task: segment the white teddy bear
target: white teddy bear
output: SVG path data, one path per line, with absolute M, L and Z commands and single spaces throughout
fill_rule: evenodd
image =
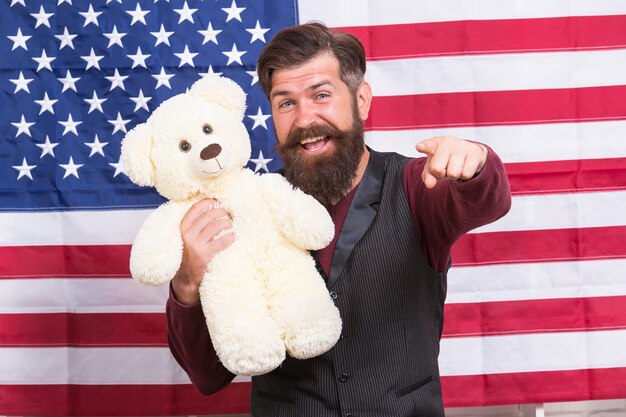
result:
M 127 176 L 138 185 L 155 186 L 157 191 L 169 200 L 154 211 L 142 226 L 132 246 L 130 265 L 132 276 L 145 285 L 159 285 L 169 282 L 181 265 L 183 246 L 180 230 L 181 219 L 193 203 L 207 197 L 216 199 L 231 216 L 236 239 L 232 245 L 215 256 L 209 264 L 200 288 L 200 300 L 214 347 L 225 368 L 238 375 L 259 375 L 275 369 L 285 359 L 285 348 L 292 357 L 304 359 L 323 354 L 335 344 L 341 334 L 341 318 L 308 251 L 325 247 L 334 236 L 334 226 L 325 208 L 313 198 L 294 188 L 279 174 L 257 175 L 245 167 L 251 154 L 249 136 L 242 121 L 245 109 L 245 93 L 234 81 L 216 76 L 208 76 L 195 83 L 187 93 L 175 96 L 162 103 L 147 120 L 130 131 L 122 142 L 122 159 Z

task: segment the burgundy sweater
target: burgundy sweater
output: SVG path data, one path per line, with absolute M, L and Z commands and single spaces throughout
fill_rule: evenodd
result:
M 451 246 L 457 239 L 470 230 L 496 220 L 508 211 L 511 203 L 509 183 L 502 163 L 496 154 L 489 147 L 487 160 L 481 172 L 469 181 L 439 181 L 433 189 L 429 190 L 423 184 L 421 177 L 426 158 L 411 159 L 404 170 L 403 185 L 412 215 L 415 228 L 422 250 L 431 267 L 438 272 L 446 271 L 449 263 Z M 203 314 L 200 305 L 186 306 L 177 302 L 170 288 L 170 295 L 166 305 L 168 344 L 176 360 L 188 374 L 192 382 L 201 393 L 208 395 L 221 389 L 230 383 L 235 376 L 222 366 L 212 346 Z M 333 253 L 341 229 L 356 191 L 356 186 L 342 201 L 328 209 L 335 224 L 335 237 L 327 247 L 313 254 L 319 261 L 325 272 L 329 273 Z

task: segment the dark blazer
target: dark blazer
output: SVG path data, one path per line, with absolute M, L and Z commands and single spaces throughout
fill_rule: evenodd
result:
M 251 414 L 257 417 L 336 417 L 343 416 L 376 417 L 444 417 L 437 360 L 443 320 L 443 306 L 446 290 L 446 274 L 436 272 L 429 266 L 420 249 L 408 203 L 402 185 L 403 170 L 408 159 L 397 154 L 384 154 L 371 151 L 370 161 L 353 200 L 337 243 L 326 284 L 341 313 L 343 322 L 343 334 L 336 346 L 324 355 L 308 360 L 298 360 L 288 357 L 276 371 L 252 379 Z

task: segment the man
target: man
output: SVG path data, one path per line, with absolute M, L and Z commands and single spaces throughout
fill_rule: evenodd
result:
M 506 174 L 498 157 L 485 145 L 449 137 L 430 138 L 415 145 L 425 158 L 411 159 L 395 154 L 381 154 L 364 147 L 362 122 L 368 117 L 372 96 L 370 85 L 364 81 L 365 55 L 361 43 L 350 35 L 333 32 L 317 22 L 282 30 L 263 50 L 258 62 L 259 81 L 270 101 L 285 176 L 291 183 L 325 203 L 336 225 L 336 237 L 328 247 L 314 254 L 343 319 L 343 334 L 337 345 L 324 355 L 304 361 L 288 358 L 272 373 L 252 378 L 251 414 L 260 417 L 289 416 L 335 417 L 344 416 L 409 416 L 444 417 L 437 359 L 443 323 L 443 307 L 451 246 L 463 233 L 503 216 L 510 208 L 510 192 Z M 169 344 L 173 354 L 202 394 L 211 394 L 226 386 L 234 377 L 216 359 L 199 305 L 198 287 L 208 261 L 235 240 L 231 233 L 215 238 L 221 231 L 230 229 L 230 217 L 210 199 L 193 205 L 181 223 L 185 251 L 182 265 L 172 284 L 167 307 Z

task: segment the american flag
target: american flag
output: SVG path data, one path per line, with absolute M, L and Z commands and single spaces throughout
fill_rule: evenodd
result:
M 0 307 L 0 413 L 5 415 L 76 416 L 180 415 L 245 413 L 248 409 L 249 380 L 241 378 L 211 398 L 199 396 L 173 360 L 166 345 L 164 311 L 167 288 L 142 288 L 128 278 L 129 246 L 143 220 L 163 200 L 152 190 L 132 186 L 118 158 L 124 132 L 144 121 L 160 102 L 184 90 L 205 73 L 222 73 L 238 82 L 248 92 L 246 123 L 254 146 L 249 167 L 259 173 L 279 168 L 269 108 L 254 74 L 259 49 L 282 27 L 315 19 L 355 34 L 365 43 L 368 59 L 367 77 L 375 93 L 365 139 L 375 149 L 417 156 L 413 145 L 423 139 L 444 133 L 490 144 L 506 164 L 515 197 L 509 215 L 462 238 L 453 250 L 440 363 L 446 407 L 626 397 L 626 99 L 626 3 L 613 0 L 576 1 L 428 0 L 345 0 L 257 1 L 247 0 L 93 1 L 2 0 L 0 7 Z

